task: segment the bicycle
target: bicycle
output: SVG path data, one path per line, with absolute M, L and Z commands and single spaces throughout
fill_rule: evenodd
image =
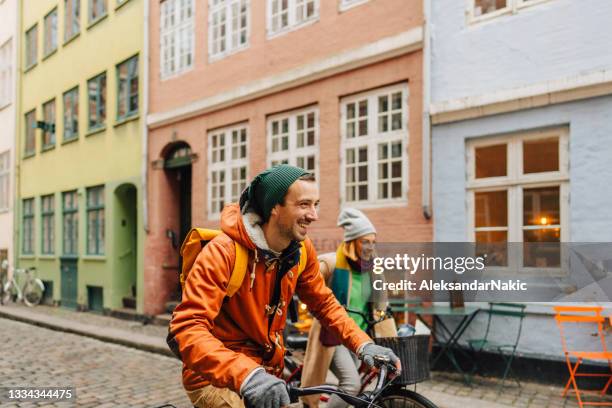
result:
M 375 390 L 380 387 L 381 377 L 377 370 L 368 368 L 363 362 L 359 370 L 361 377 L 361 385 L 358 398 L 352 401 L 357 403 L 356 407 L 363 407 L 374 406 L 393 408 L 399 407 L 406 408 L 438 408 L 435 404 L 417 392 L 407 389 L 403 384 L 387 384 L 384 389 L 376 391 L 380 394 L 368 402 L 372 403 L 378 397 L 378 405 L 364 405 L 364 395 L 368 395 L 365 390 L 378 375 L 378 379 Z M 284 360 L 289 373 L 285 380 L 291 388 L 299 389 L 303 366 L 291 358 L 292 353 L 289 349 Z M 392 316 L 390 308 L 380 312 L 377 318 L 371 319 L 363 312 L 346 308 L 347 312 L 360 315 L 367 324 L 366 331 L 372 338 L 375 325 Z M 301 396 L 320 394 L 338 394 L 345 402 L 352 403 L 348 399 L 357 397 L 345 393 L 345 397 L 339 394 L 339 387 L 324 385 L 315 387 L 307 387 L 307 393 L 298 395 Z M 287 346 L 293 349 L 306 349 L 306 338 L 288 336 L 286 340 Z M 406 363 L 402 362 L 404 370 L 410 369 Z M 321 398 L 323 402 L 327 400 L 326 396 Z
M 33 276 L 33 272 L 37 270 L 34 266 L 26 269 L 15 269 L 12 277 L 4 284 L 2 296 L 0 298 L 2 304 L 6 304 L 11 301 L 17 302 L 22 301 L 28 306 L 32 307 L 37 305 L 41 302 L 45 288 L 42 280 Z M 21 274 L 25 274 L 25 281 L 21 287 L 17 283 L 16 277 Z

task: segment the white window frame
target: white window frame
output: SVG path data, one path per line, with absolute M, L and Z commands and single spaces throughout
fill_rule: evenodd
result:
M 340 190 L 341 206 L 348 205 L 352 207 L 361 209 L 404 206 L 408 204 L 409 190 L 409 103 L 409 89 L 407 83 L 401 83 L 346 97 L 340 101 L 341 152 L 340 157 Z M 378 143 L 402 141 L 402 179 L 401 183 L 402 193 L 400 198 L 378 199 Z M 368 153 L 368 199 L 364 201 L 347 201 L 346 192 L 346 169 L 347 163 L 346 150 L 350 148 L 357 148 L 366 145 Z M 382 135 L 378 133 L 378 97 L 387 94 L 396 93 L 402 91 L 402 129 L 394 131 L 389 131 Z M 346 109 L 347 104 L 358 102 L 364 100 L 368 101 L 367 130 L 367 136 L 356 136 L 352 138 L 347 138 L 346 130 L 347 126 Z
M 222 207 L 217 211 L 213 212 L 212 209 L 213 200 L 212 193 L 213 186 L 212 181 L 212 175 L 213 171 L 225 171 L 224 189 L 225 193 L 223 199 L 225 204 L 232 202 L 232 185 L 234 181 L 232 177 L 232 170 L 237 168 L 246 167 L 246 177 L 244 181 L 244 186 L 248 185 L 249 176 L 249 127 L 247 122 L 208 131 L 207 150 L 208 167 L 207 176 L 207 214 L 209 220 L 216 220 L 220 218 Z M 244 157 L 234 157 L 233 153 L 232 132 L 246 130 L 246 140 L 243 144 L 240 140 L 236 147 L 243 145 L 246 147 L 246 153 Z M 217 149 L 217 151 L 224 150 L 224 160 L 222 161 L 213 163 L 213 155 L 212 142 L 213 136 L 225 135 L 225 142 L 223 147 Z M 234 201 L 237 202 L 240 196 L 240 191 Z
M 43 22 L 43 59 L 51 55 L 57 51 L 59 46 L 59 23 L 58 10 L 57 6 L 46 15 L 45 16 Z
M 468 241 L 475 242 L 475 192 L 507 190 L 508 222 L 507 228 L 498 227 L 478 228 L 482 231 L 489 230 L 507 230 L 507 242 L 519 243 L 523 241 L 523 231 L 530 228 L 523 228 L 523 188 L 559 187 L 561 243 L 570 242 L 569 213 L 570 188 L 569 183 L 569 130 L 565 128 L 547 130 L 473 139 L 466 142 L 466 181 L 467 233 Z M 559 171 L 523 174 L 523 154 L 522 149 L 523 141 L 558 138 L 559 142 Z M 507 163 L 506 176 L 475 179 L 475 148 L 501 144 L 507 144 Z M 515 249 L 517 253 L 512 253 L 509 247 L 507 267 L 487 268 L 493 272 L 497 270 L 520 270 L 524 275 L 540 276 L 543 270 L 561 275 L 561 270 L 567 263 L 568 254 L 565 254 L 562 246 L 561 261 L 562 268 L 547 268 L 523 267 L 523 256 L 522 251 Z
M 219 60 L 248 48 L 250 44 L 251 16 L 251 0 L 209 0 L 208 25 L 208 51 L 209 61 L 212 62 Z M 216 27 L 213 24 L 214 13 L 225 12 L 225 37 L 223 41 L 225 48 L 223 51 L 214 52 L 214 31 Z M 243 29 L 240 25 L 240 19 L 241 15 L 240 10 L 242 2 L 246 4 L 246 37 L 245 44 L 233 44 L 233 36 L 236 35 L 240 38 L 240 33 Z M 234 15 L 233 10 L 234 5 L 238 5 L 238 16 Z M 235 27 L 233 23 L 237 19 L 239 27 Z
M 13 55 L 12 38 L 10 38 L 0 46 L 0 109 L 11 104 L 13 99 Z
M 320 130 L 319 109 L 317 105 L 307 107 L 272 115 L 267 118 L 267 156 L 266 154 L 268 168 L 285 160 L 291 165 L 298 166 L 298 158 L 308 157 L 314 154 L 315 178 L 319 185 L 319 174 L 320 164 L 319 145 Z M 314 144 L 309 146 L 297 147 L 297 120 L 298 116 L 306 116 L 311 113 L 314 113 Z M 275 152 L 272 151 L 273 139 L 272 130 L 273 122 L 284 120 L 288 119 L 288 149 Z
M 300 20 L 297 19 L 297 15 L 298 5 L 309 0 L 288 0 L 288 25 L 273 31 L 273 16 L 272 12 L 273 8 L 273 3 L 276 1 L 283 1 L 281 0 L 266 0 L 267 39 L 271 39 L 284 34 L 304 27 L 320 20 L 320 0 L 314 0 L 314 13 L 311 17 Z
M 507 4 L 505 8 L 497 10 L 493 12 L 476 16 L 474 15 L 475 3 L 476 0 L 466 0 L 466 15 L 468 24 L 477 23 L 490 20 L 506 14 L 516 14 L 519 10 L 537 5 L 552 0 L 507 0 Z
M 163 0 L 160 4 L 160 76 L 161 80 L 172 78 L 194 69 L 195 53 L 195 9 L 196 5 L 194 0 Z M 191 9 L 191 16 L 182 19 L 183 6 L 189 6 L 184 9 Z M 170 63 L 174 63 L 174 69 L 170 68 Z M 172 43 L 165 43 L 166 38 Z M 166 57 L 166 52 L 173 54 Z M 168 23 L 172 17 L 173 24 Z M 184 61 L 190 57 L 190 61 Z
M 341 11 L 345 11 L 358 6 L 366 3 L 371 0 L 339 0 L 339 10 Z
M 11 161 L 10 155 L 11 151 L 9 150 L 0 153 L 0 212 L 4 212 L 10 210 L 10 172 L 11 174 L 10 159 Z

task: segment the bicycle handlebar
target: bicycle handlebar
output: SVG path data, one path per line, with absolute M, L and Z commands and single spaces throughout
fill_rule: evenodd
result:
M 347 393 L 338 387 L 331 385 L 324 385 L 300 388 L 287 384 L 287 390 L 290 397 L 291 403 L 298 402 L 299 397 L 323 393 L 337 395 L 344 401 L 356 407 L 378 407 L 373 403 L 386 387 L 392 383 L 394 379 L 386 381 L 388 372 L 395 372 L 396 368 L 386 356 L 374 356 L 375 367 L 379 369 L 379 374 L 375 389 L 370 393 L 361 394 L 357 396 Z

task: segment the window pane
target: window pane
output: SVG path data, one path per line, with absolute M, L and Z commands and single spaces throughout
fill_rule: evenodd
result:
M 486 192 L 479 192 L 475 193 L 475 227 L 494 227 L 507 226 L 508 221 L 507 200 L 507 190 L 502 191 Z
M 527 189 L 523 189 L 523 225 L 527 226 L 532 225 L 560 225 L 560 191 L 558 186 L 555 187 L 551 187 Z
M 501 144 L 492 146 L 480 147 L 475 148 L 476 178 L 497 177 L 506 176 L 507 172 L 507 144 Z
M 475 233 L 476 243 L 476 256 L 482 256 L 486 255 L 486 262 L 487 266 L 507 266 L 508 249 L 507 246 L 507 231 L 481 231 Z
M 507 5 L 507 0 L 474 0 L 474 16 L 478 16 L 496 11 L 505 8 Z
M 549 228 L 547 229 L 524 230 L 523 235 L 523 263 L 525 267 L 560 267 L 560 228 Z
M 529 141 L 523 141 L 523 174 L 553 171 L 559 171 L 559 140 L 556 138 L 552 139 Z

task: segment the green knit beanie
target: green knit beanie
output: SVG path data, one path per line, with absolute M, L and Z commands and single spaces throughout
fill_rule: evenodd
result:
M 310 173 L 301 168 L 285 164 L 281 164 L 260 172 L 240 196 L 240 206 L 243 213 L 250 209 L 261 216 L 264 223 L 268 221 L 272 208 L 277 204 L 283 202 L 285 196 L 290 186 L 302 176 Z

